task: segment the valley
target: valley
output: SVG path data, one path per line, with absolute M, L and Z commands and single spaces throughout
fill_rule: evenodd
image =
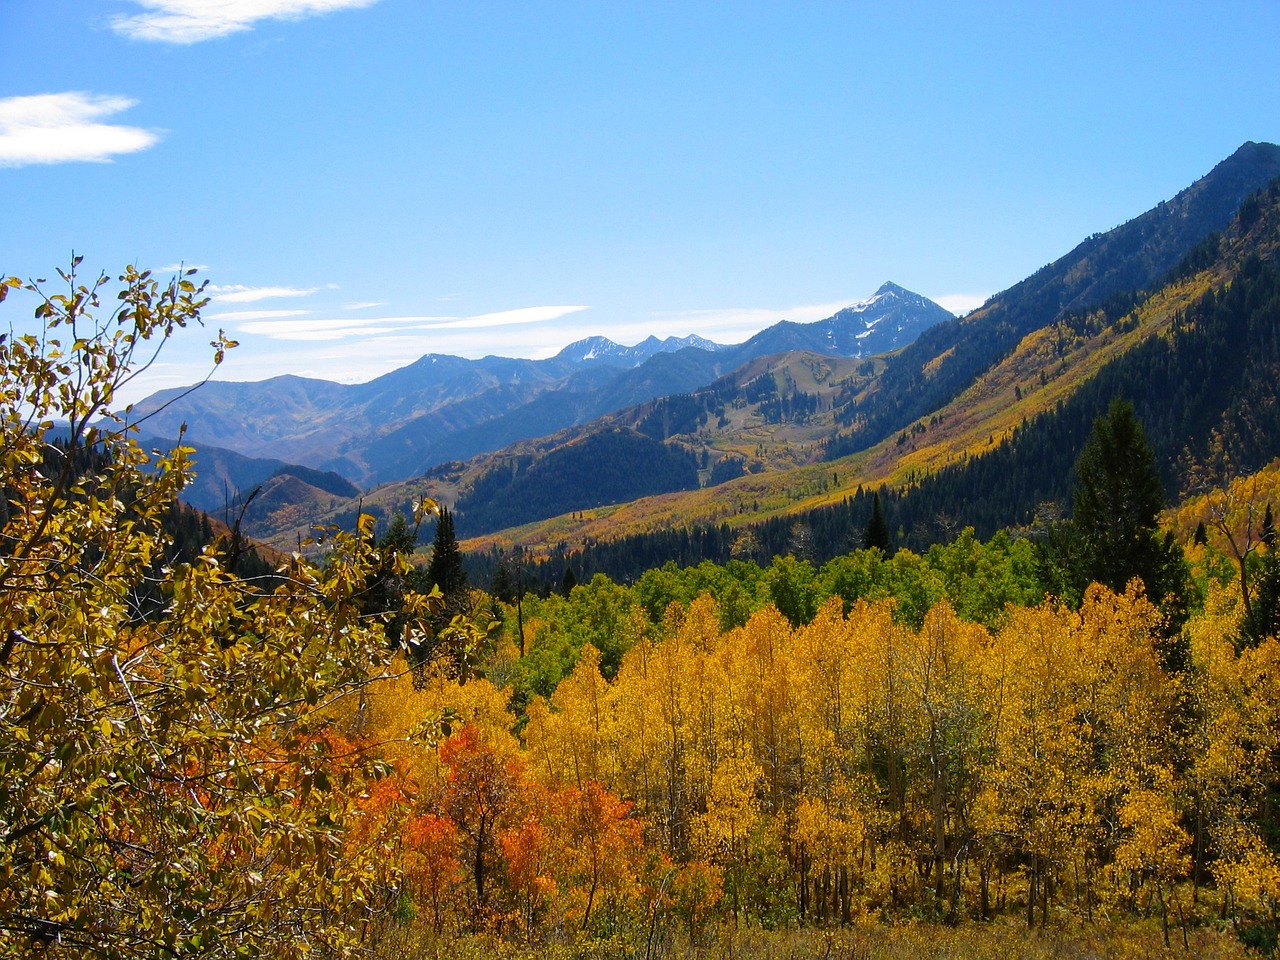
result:
M 420 474 L 358 490 L 331 470 L 340 457 L 312 455 L 319 468 L 295 468 L 209 447 L 212 479 L 199 475 L 193 503 L 229 518 L 254 488 L 260 493 L 243 513 L 245 532 L 281 550 L 300 543 L 315 523 L 350 524 L 361 509 L 386 520 L 428 496 L 453 508 L 468 552 L 479 557 L 516 549 L 555 564 L 587 548 L 581 567 L 623 574 L 604 557 L 610 543 L 683 529 L 754 530 L 770 551 L 786 549 L 782 529 L 819 511 L 832 511 L 881 489 L 893 504 L 902 544 L 927 547 L 932 526 L 954 530 L 969 524 L 986 536 L 1002 525 L 1029 525 L 1041 503 L 1063 504 L 1069 449 L 1050 462 L 1013 467 L 1026 480 L 1015 497 L 1002 488 L 999 507 L 986 496 L 937 492 L 944 486 L 963 489 L 1000 457 L 1027 458 L 1027 426 L 1069 417 L 1076 443 L 1106 400 L 1096 391 L 1100 373 L 1121 368 L 1143 343 L 1167 339 L 1199 297 L 1230 282 L 1248 254 L 1271 257 L 1276 245 L 1271 202 L 1264 199 L 1247 225 L 1233 214 L 1248 192 L 1280 173 L 1277 148 L 1250 143 L 1175 198 L 1105 234 L 1099 234 L 961 319 L 893 284 L 827 320 L 807 325 L 782 323 L 732 349 L 696 337 L 624 347 L 599 339 L 569 346 L 553 361 L 468 361 L 430 356 L 349 394 L 433 406 L 436 412 L 478 410 L 498 395 L 537 389 L 536 399 L 449 433 L 454 449 L 499 443 L 497 449 L 441 463 Z M 334 388 L 286 382 L 285 414 L 244 450 L 304 451 L 330 413 L 309 418 L 302 411 L 345 410 Z M 1172 464 L 1183 448 L 1202 449 L 1218 415 L 1205 411 L 1193 430 L 1160 440 L 1166 483 L 1176 483 Z M 423 415 L 397 420 L 388 413 L 381 436 L 365 450 L 416 450 L 406 433 L 426 429 Z M 860 349 L 882 330 L 900 339 L 893 351 L 866 356 Z M 165 411 L 197 424 L 223 416 L 216 395 L 205 412 Z M 275 389 L 265 384 L 218 387 L 225 392 Z M 717 535 L 721 552 L 738 534 Z M 619 479 L 604 483 L 606 467 Z

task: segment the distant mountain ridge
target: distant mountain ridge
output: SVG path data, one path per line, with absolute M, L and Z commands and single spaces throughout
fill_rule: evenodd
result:
M 186 442 L 213 445 L 249 458 L 268 458 L 337 473 L 364 486 L 420 475 L 434 465 L 495 450 L 515 441 L 545 435 L 659 397 L 696 390 L 755 357 L 796 350 L 855 358 L 898 348 L 929 327 L 953 317 L 944 307 L 889 282 L 872 295 L 817 323 L 780 322 L 737 345 L 722 345 L 698 336 L 653 338 L 628 347 L 599 336 L 572 343 L 550 359 L 532 360 L 489 356 L 477 361 L 433 353 L 367 383 L 346 385 L 288 375 L 253 383 L 213 381 L 184 397 L 181 389 L 162 391 L 135 405 L 134 416 L 149 416 L 148 429 L 162 436 L 176 436 L 184 423 Z
M 569 345 L 555 359 L 580 363 L 607 358 L 633 362 L 637 366 L 659 353 L 672 353 L 690 347 L 731 356 L 734 362 L 744 362 L 755 357 L 795 350 L 803 350 L 847 357 L 861 357 L 892 351 L 912 341 L 927 328 L 943 321 L 955 319 L 954 315 L 933 301 L 891 282 L 885 282 L 872 296 L 844 307 L 827 319 L 806 323 L 783 320 L 756 334 L 741 344 L 725 345 L 694 335 L 681 338 L 671 337 L 661 340 L 653 336 L 632 347 L 622 346 L 603 336 L 591 337 Z
M 655 336 L 651 335 L 643 341 L 631 347 L 623 346 L 603 336 L 594 336 L 572 343 L 557 354 L 556 359 L 579 363 L 584 363 L 599 359 L 612 358 L 631 362 L 635 365 L 639 365 L 659 353 L 672 353 L 690 346 L 710 352 L 730 349 L 722 345 L 696 335 L 679 338 L 673 336 L 660 340 Z
M 926 330 L 942 322 L 954 320 L 955 316 L 935 302 L 887 281 L 869 298 L 849 305 L 827 319 L 806 324 L 783 321 L 754 336 L 742 345 L 743 363 L 749 356 L 761 356 L 793 350 L 799 350 L 846 357 L 861 357 L 890 352 L 911 343 Z

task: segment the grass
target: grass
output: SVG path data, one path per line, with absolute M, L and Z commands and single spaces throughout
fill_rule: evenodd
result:
M 954 928 L 920 921 L 897 925 L 873 924 L 842 928 L 771 931 L 723 927 L 697 945 L 682 937 L 628 940 L 621 938 L 519 944 L 485 935 L 438 939 L 412 926 L 398 927 L 382 939 L 374 955 L 377 960 L 617 960 L 825 960 L 1099 960 L 1104 957 L 1119 960 L 1189 957 L 1199 960 L 1241 960 L 1252 955 L 1232 933 L 1204 927 L 1190 931 L 1186 948 L 1177 935 L 1166 948 L 1158 923 L 1117 923 L 1028 929 L 1020 923 L 966 924 Z

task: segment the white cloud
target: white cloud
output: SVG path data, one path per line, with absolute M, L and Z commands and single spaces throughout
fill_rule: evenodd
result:
M 156 273 L 161 274 L 170 274 L 194 270 L 198 272 L 207 272 L 208 266 L 204 264 L 186 263 L 174 263 L 161 267 L 157 268 Z
M 468 317 L 417 316 L 292 320 L 267 318 L 270 312 L 264 311 L 261 319 L 245 316 L 240 319 L 251 320 L 238 327 L 240 332 L 259 335 L 279 340 L 333 340 L 396 333 L 410 333 L 420 331 L 449 331 L 497 328 L 555 320 L 588 308 L 584 306 L 542 306 L 522 308 Z M 219 318 L 237 316 L 228 312 Z
M 933 299 L 938 304 L 954 314 L 961 316 L 977 308 L 986 302 L 992 294 L 961 294 L 944 295 Z
M 418 329 L 471 328 L 481 328 L 543 322 L 557 319 L 589 308 L 586 306 L 546 306 L 521 308 L 464 318 L 455 319 L 418 328 Z
M 279 309 L 275 310 L 255 310 L 227 311 L 220 313 L 205 315 L 203 319 L 211 321 L 231 321 L 240 322 L 280 318 L 305 316 L 312 311 L 306 310 L 298 310 Z
M 205 291 L 219 303 L 247 303 L 276 298 L 304 297 L 316 292 L 319 288 L 296 288 L 279 286 L 273 287 L 249 287 L 241 285 L 212 285 Z
M 73 162 L 107 162 L 115 155 L 141 151 L 153 146 L 160 138 L 156 131 L 99 122 L 133 106 L 137 102 L 126 97 L 95 95 L 84 92 L 66 92 L 0 99 L 0 166 L 17 167 L 28 165 Z
M 370 309 L 385 305 L 386 301 L 369 301 L 365 302 L 356 302 L 343 305 L 343 309 L 356 311 L 357 310 Z
M 267 19 L 299 19 L 322 15 L 339 10 L 370 6 L 378 0 L 135 0 L 146 12 L 129 15 L 118 15 L 112 19 L 113 29 L 131 38 L 179 44 L 191 44 L 251 29 L 257 21 Z

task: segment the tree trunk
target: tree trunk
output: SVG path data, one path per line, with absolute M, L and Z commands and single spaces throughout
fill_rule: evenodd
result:
M 1027 904 L 1027 924 L 1029 928 L 1034 927 L 1035 923 L 1035 910 L 1038 893 L 1038 855 L 1032 854 L 1028 877 Z

